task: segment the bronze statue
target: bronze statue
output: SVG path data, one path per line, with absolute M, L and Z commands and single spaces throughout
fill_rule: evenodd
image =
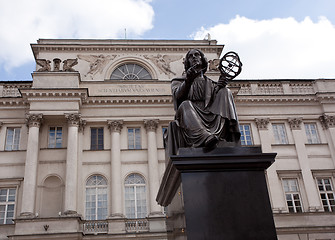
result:
M 192 49 L 187 53 L 184 61 L 185 73 L 182 77 L 173 79 L 171 85 L 175 111 L 176 111 L 175 120 L 170 123 L 166 139 L 169 154 L 177 154 L 178 148 L 198 147 L 213 148 L 220 142 L 233 142 L 239 145 L 240 139 L 240 134 L 237 116 L 231 91 L 226 87 L 227 83 L 239 74 L 242 65 L 237 55 L 237 59 L 233 59 L 221 58 L 219 69 L 221 71 L 221 75 L 217 83 L 205 75 L 208 65 L 207 60 L 202 52 L 197 49 Z

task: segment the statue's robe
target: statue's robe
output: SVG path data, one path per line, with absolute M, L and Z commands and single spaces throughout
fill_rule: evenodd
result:
M 189 88 L 186 84 L 185 77 L 173 79 L 171 84 L 174 107 L 176 112 L 175 119 L 170 125 L 168 131 L 167 142 L 170 154 L 176 154 L 179 147 L 202 147 L 209 136 L 214 135 L 221 141 L 234 142 L 239 142 L 240 134 L 237 116 L 232 94 L 227 87 L 219 88 L 215 82 L 205 76 L 201 77 L 197 77 L 193 82 Z

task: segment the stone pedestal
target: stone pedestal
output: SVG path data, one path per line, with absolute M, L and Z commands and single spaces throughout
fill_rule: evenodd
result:
M 228 147 L 224 148 L 217 148 L 207 153 L 203 148 L 192 149 L 179 149 L 179 154 L 170 156 L 158 195 L 156 200 L 163 206 L 168 206 L 167 227 L 169 239 L 186 239 L 190 240 L 205 239 L 235 240 L 260 239 L 273 240 L 277 239 L 268 193 L 265 175 L 265 171 L 274 161 L 276 153 L 262 153 L 260 147 Z

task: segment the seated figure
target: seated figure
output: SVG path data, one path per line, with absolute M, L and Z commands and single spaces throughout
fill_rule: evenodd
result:
M 175 120 L 170 123 L 167 134 L 165 143 L 169 154 L 177 154 L 179 148 L 184 148 L 193 147 L 191 148 L 204 147 L 210 149 L 215 148 L 218 142 L 233 142 L 239 145 L 240 135 L 238 121 L 232 94 L 230 90 L 226 87 L 228 79 L 221 75 L 217 83 L 204 75 L 208 66 L 207 60 L 202 52 L 197 49 L 192 49 L 187 53 L 184 61 L 185 73 L 183 77 L 173 79 L 171 85 L 175 111 L 176 111 Z

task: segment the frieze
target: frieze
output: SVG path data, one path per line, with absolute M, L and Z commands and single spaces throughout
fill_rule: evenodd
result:
M 176 75 L 176 73 L 171 70 L 170 63 L 180 60 L 184 56 L 179 55 L 173 56 L 175 55 L 164 55 L 158 54 L 153 56 L 149 55 L 144 55 L 144 57 L 152 62 L 157 66 L 161 73 L 164 73 L 168 75 L 171 74 Z
M 300 130 L 301 128 L 302 118 L 288 118 L 288 122 L 290 126 L 291 129 L 294 130 Z
M 142 84 L 138 83 L 140 84 L 111 84 L 107 86 L 100 85 L 94 86 L 90 86 L 89 91 L 89 95 L 92 96 L 122 96 L 127 95 L 127 96 L 150 95 L 171 95 L 171 90 L 170 83 L 166 84 Z

